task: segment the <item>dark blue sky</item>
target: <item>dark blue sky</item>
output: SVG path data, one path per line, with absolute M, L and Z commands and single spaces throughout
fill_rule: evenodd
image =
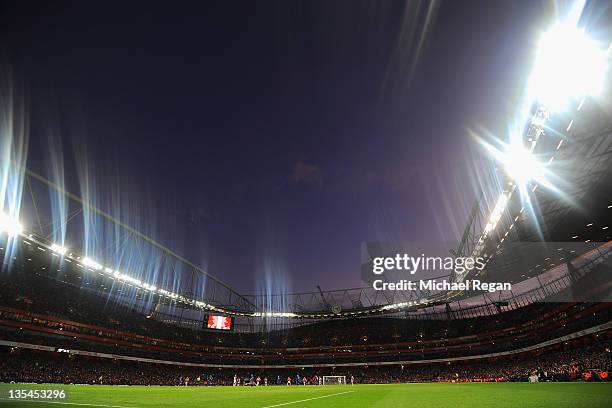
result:
M 27 89 L 32 127 L 29 167 L 44 173 L 50 157 L 44 143 L 51 127 L 64 145 L 67 172 L 75 172 L 74 151 L 84 152 L 103 189 L 112 189 L 115 179 L 104 176 L 114 171 L 133 191 L 130 201 L 154 210 L 159 217 L 145 222 L 159 224 L 157 239 L 247 294 L 259 289 L 267 279 L 274 290 L 313 290 L 318 283 L 325 289 L 359 286 L 360 242 L 380 240 L 456 241 L 474 197 L 469 178 L 474 143 L 467 129 L 481 127 L 502 134 L 522 92 L 533 43 L 544 17 L 544 4 L 533 1 L 483 1 L 427 3 L 393 1 L 169 2 L 1 2 L 2 58 Z

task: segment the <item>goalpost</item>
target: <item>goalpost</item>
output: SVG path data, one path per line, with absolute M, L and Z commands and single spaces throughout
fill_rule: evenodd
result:
M 346 376 L 323 376 L 323 385 L 346 385 Z

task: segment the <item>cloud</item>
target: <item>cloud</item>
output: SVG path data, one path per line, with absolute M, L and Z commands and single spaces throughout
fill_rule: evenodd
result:
M 301 161 L 297 161 L 292 166 L 292 171 L 291 180 L 295 183 L 316 184 L 320 183 L 321 179 L 321 172 L 319 167 L 313 164 L 308 164 Z

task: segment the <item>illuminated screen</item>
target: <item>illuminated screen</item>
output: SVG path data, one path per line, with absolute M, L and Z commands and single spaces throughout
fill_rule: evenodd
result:
M 232 324 L 232 318 L 227 316 L 211 315 L 208 316 L 207 327 L 208 329 L 223 330 L 231 330 Z

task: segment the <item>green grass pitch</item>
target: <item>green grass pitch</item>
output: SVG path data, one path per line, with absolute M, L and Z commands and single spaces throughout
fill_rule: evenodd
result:
M 431 383 L 423 384 L 315 386 L 225 387 L 93 386 L 26 385 L 10 384 L 0 385 L 1 396 L 0 407 L 30 407 L 34 408 L 51 407 L 114 407 L 118 408 L 161 407 L 239 407 L 259 408 L 268 407 L 327 407 L 410 407 L 439 408 L 478 407 L 571 407 L 608 408 L 612 406 L 612 383 L 542 383 L 538 384 L 516 383 Z M 39 389 L 62 388 L 68 392 L 68 399 L 56 403 L 13 401 L 7 399 L 9 388 L 16 389 Z

